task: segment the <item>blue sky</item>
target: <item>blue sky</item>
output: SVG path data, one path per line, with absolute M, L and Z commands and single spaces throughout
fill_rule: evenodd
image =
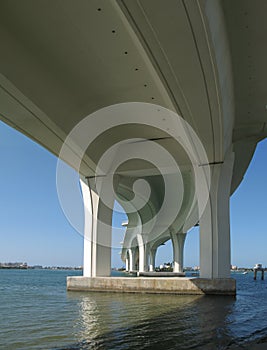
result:
M 0 240 L 0 262 L 17 261 L 25 261 L 31 264 L 70 266 L 77 266 L 82 265 L 83 246 L 83 238 L 74 230 L 66 219 L 62 211 L 57 197 L 56 186 L 56 168 L 57 158 L 37 144 L 15 130 L 0 122 Z M 231 199 L 232 264 L 240 266 L 252 266 L 257 262 L 267 265 L 267 256 L 266 252 L 267 240 L 267 231 L 266 227 L 267 207 L 266 201 L 267 195 L 267 139 L 259 144 L 253 159 L 242 183 Z M 189 232 L 185 245 L 185 266 L 194 266 L 199 264 L 199 230 L 195 228 Z M 172 249 L 169 241 L 159 248 L 156 260 L 157 265 L 172 260 Z M 114 249 L 112 259 L 112 266 L 123 266 L 119 256 L 119 249 Z M 117 247 L 122 238 L 122 230 L 115 230 L 113 239 Z M 121 215 L 114 217 L 114 226 L 120 227 L 121 221 L 125 218 Z

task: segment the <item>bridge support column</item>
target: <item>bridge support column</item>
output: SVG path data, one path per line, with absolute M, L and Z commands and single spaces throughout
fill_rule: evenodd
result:
M 225 158 L 224 163 L 221 164 L 211 165 L 211 185 L 209 199 L 203 214 L 200 220 L 200 277 L 207 278 L 230 278 L 230 230 L 229 207 L 230 190 L 231 186 L 234 159 L 234 155 L 231 151 Z
M 128 272 L 129 270 L 129 262 L 128 257 L 126 257 L 125 264 L 125 271 Z M 128 253 L 127 254 L 128 256 Z
M 134 265 L 133 267 L 134 263 L 133 258 L 133 252 L 131 247 L 128 251 L 129 257 L 129 263 L 128 267 L 129 269 L 128 271 L 130 272 L 134 270 Z
M 171 237 L 173 248 L 173 264 L 174 262 L 173 268 L 173 272 L 178 272 L 182 273 L 183 272 L 184 246 L 186 235 L 186 233 L 171 233 Z
M 88 277 L 92 277 L 92 216 L 91 199 L 90 190 L 87 184 L 81 180 L 80 181 L 81 189 L 83 197 L 84 209 L 84 242 L 83 265 L 83 276 Z
M 139 268 L 139 248 L 138 246 L 136 247 L 131 248 L 132 252 L 133 270 L 131 271 L 137 271 Z
M 137 238 L 139 253 L 139 267 L 138 271 L 140 272 L 144 272 L 145 270 L 145 257 L 146 259 L 145 254 L 145 246 L 143 240 L 143 238 L 141 234 L 137 234 Z
M 103 203 L 98 195 L 90 187 L 90 182 L 88 187 L 82 180 L 80 182 L 83 196 L 85 212 L 84 237 L 84 277 L 110 276 L 111 270 L 111 255 L 112 221 L 113 198 L 109 200 L 108 207 Z M 91 213 L 89 210 L 90 205 L 86 204 L 89 199 L 91 203 Z
M 152 272 L 155 270 L 155 260 L 157 248 L 151 248 L 149 251 L 149 271 Z
M 144 271 L 149 271 L 150 259 L 150 247 L 149 243 L 146 243 L 145 246 L 145 258 Z

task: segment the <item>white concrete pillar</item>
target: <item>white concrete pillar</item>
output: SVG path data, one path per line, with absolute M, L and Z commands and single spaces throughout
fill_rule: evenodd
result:
M 173 248 L 173 272 L 183 272 L 184 249 L 184 245 L 186 236 L 186 233 L 171 233 L 171 237 Z
M 151 248 L 149 251 L 149 271 L 152 272 L 155 270 L 155 260 L 157 248 Z
M 112 214 L 113 202 L 109 204 L 109 208 L 98 198 L 97 217 L 97 221 L 94 220 L 93 231 L 93 236 L 92 275 L 93 277 L 100 276 L 110 276 L 111 270 L 111 255 L 112 233 Z
M 128 257 L 126 257 L 125 264 L 126 268 L 125 266 L 125 271 L 128 272 L 129 270 L 129 262 Z M 127 252 L 127 254 L 128 254 L 128 253 Z
M 81 189 L 83 198 L 84 208 L 84 245 L 83 268 L 83 276 L 88 277 L 92 277 L 92 215 L 91 198 L 90 191 L 88 186 L 84 181 L 80 180 Z
M 144 271 L 149 271 L 149 266 L 150 262 L 149 264 L 150 258 L 150 246 L 147 242 L 147 245 L 146 243 L 144 247 L 145 253 L 145 258 L 144 267 Z
M 133 256 L 133 252 L 131 247 L 128 251 L 129 257 L 129 272 L 130 272 L 134 270 L 134 268 L 133 263 L 134 265 Z
M 111 270 L 111 250 L 112 228 L 112 219 L 113 205 L 114 201 L 113 198 L 105 198 L 105 205 L 101 200 L 98 194 L 90 188 L 88 180 L 88 186 L 81 180 L 81 185 L 84 201 L 88 201 L 90 197 L 91 205 L 91 214 L 87 210 L 85 217 L 84 251 L 84 276 L 89 277 L 106 276 L 110 276 Z
M 229 207 L 230 191 L 232 178 L 234 159 L 234 152 L 229 152 L 222 164 L 211 165 L 211 184 L 209 200 L 202 216 L 200 219 L 200 276 L 204 278 L 226 278 L 230 277 L 230 260 L 231 256 L 230 247 L 230 228 Z
M 132 257 L 133 267 L 132 271 L 134 271 L 138 270 L 137 261 L 138 259 L 139 261 L 139 248 L 137 247 L 133 247 L 132 249 L 131 247 L 132 253 Z
M 144 272 L 145 270 L 145 246 L 143 240 L 143 238 L 141 234 L 137 234 L 137 238 L 139 253 L 139 272 Z

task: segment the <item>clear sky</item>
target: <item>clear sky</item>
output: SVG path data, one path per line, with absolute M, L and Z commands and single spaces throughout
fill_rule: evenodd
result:
M 74 230 L 66 219 L 62 211 L 57 197 L 56 186 L 56 168 L 57 158 L 37 144 L 15 130 L 0 122 L 0 241 L 0 262 L 24 261 L 31 265 L 35 264 L 65 266 L 77 266 L 82 265 L 83 248 L 83 237 Z M 259 144 L 253 159 L 242 183 L 231 199 L 231 229 L 232 251 L 232 264 L 240 266 L 253 266 L 256 262 L 267 266 L 267 231 L 266 227 L 267 207 L 266 201 L 267 195 L 267 139 Z M 188 233 L 185 248 L 185 266 L 192 266 L 199 265 L 199 235 L 198 228 L 194 228 Z M 157 265 L 165 262 L 172 261 L 172 249 L 169 241 L 165 246 L 159 247 L 156 260 Z M 124 215 L 113 217 L 113 224 L 119 229 L 114 229 L 113 242 L 116 247 L 122 239 L 123 235 L 120 228 L 120 224 L 124 219 Z M 114 249 L 112 256 L 112 265 L 118 267 L 122 266 L 119 254 L 119 249 Z

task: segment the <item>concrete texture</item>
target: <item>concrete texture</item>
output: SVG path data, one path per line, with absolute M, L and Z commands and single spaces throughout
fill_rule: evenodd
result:
M 154 278 L 163 277 L 185 277 L 185 273 L 179 272 L 137 272 L 137 276 L 142 277 L 156 277 Z
M 113 189 L 125 210 L 131 213 L 122 249 L 123 261 L 129 255 L 129 270 L 135 270 L 139 259 L 139 271 L 154 270 L 155 249 L 172 237 L 174 248 L 174 271 L 182 271 L 184 234 L 200 220 L 200 267 L 201 279 L 230 278 L 230 250 L 229 197 L 240 184 L 259 141 L 267 137 L 266 97 L 267 93 L 266 74 L 267 48 L 266 41 L 267 23 L 266 19 L 267 1 L 242 1 L 169 1 L 167 6 L 165 1 L 104 1 L 104 11 L 91 1 L 64 1 L 48 2 L 40 9 L 38 1 L 0 1 L 1 62 L 0 83 L 0 119 L 40 144 L 79 172 L 83 180 L 91 178 L 90 190 L 82 185 L 85 215 L 84 234 L 84 276 L 109 276 L 111 249 L 111 198 L 104 198 L 104 193 L 111 194 L 109 188 L 102 187 L 102 180 L 96 181 L 99 168 L 114 178 Z M 70 201 L 64 199 L 71 188 L 78 203 L 71 202 L 74 207 L 80 207 L 80 193 L 75 178 L 57 177 L 57 187 L 63 212 L 68 213 L 68 219 L 79 232 L 75 210 L 68 210 Z M 144 193 L 133 192 L 133 179 L 145 179 L 151 190 L 151 195 L 143 210 L 133 207 L 132 192 L 140 203 L 144 201 Z M 211 181 L 206 205 L 202 191 L 208 177 L 203 173 L 203 181 L 195 172 L 211 170 Z M 166 171 L 172 168 L 171 173 L 182 176 L 179 186 L 154 175 L 167 175 Z M 183 192 L 181 206 L 172 218 L 173 205 L 178 205 L 182 188 Z M 135 262 L 127 249 L 138 246 Z M 224 290 L 223 282 L 214 282 L 213 290 Z M 73 128 L 79 125 L 80 132 L 80 137 L 73 137 Z M 116 155 L 103 159 L 116 146 Z M 154 142 L 131 142 L 135 137 Z M 203 147 L 208 157 L 199 156 Z M 203 203 L 205 210 L 202 214 L 198 203 Z M 198 288 L 191 281 L 188 290 Z M 122 159 L 126 160 L 121 168 L 117 166 Z M 193 127 L 194 134 L 189 134 L 189 125 Z M 154 242 L 149 251 L 146 244 Z M 89 124 L 85 116 L 93 117 Z M 247 30 L 246 22 L 254 30 Z M 180 125 L 182 119 L 187 125 Z M 117 147 L 123 140 L 123 147 Z
M 236 295 L 236 283 L 234 279 L 213 279 L 191 278 L 181 278 L 177 277 L 169 278 L 138 277 L 134 278 L 128 277 L 101 277 L 91 278 L 79 276 L 75 277 L 67 277 L 67 290 L 72 291 L 91 291 L 114 292 L 152 293 L 155 294 L 159 293 L 166 294 L 203 294 L 226 295 Z

